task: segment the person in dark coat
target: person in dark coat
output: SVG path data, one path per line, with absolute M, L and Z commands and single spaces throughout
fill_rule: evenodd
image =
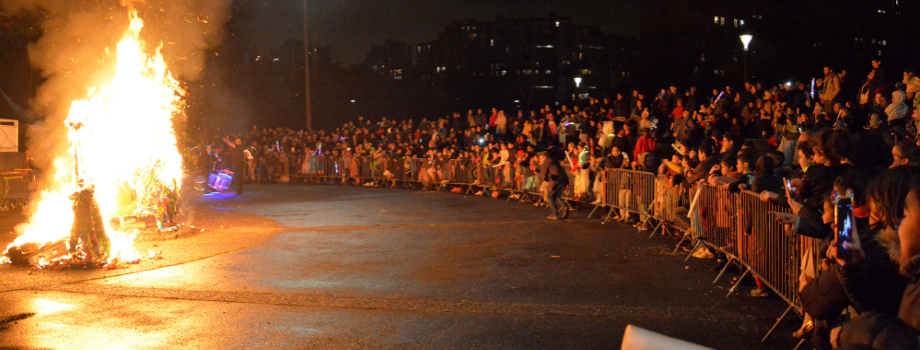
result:
M 686 173 L 687 177 L 684 186 L 688 188 L 697 181 L 704 179 L 709 175 L 711 169 L 720 162 L 719 158 L 713 155 L 713 147 L 708 143 L 704 142 L 704 144 L 698 148 L 698 155 L 700 162 L 696 167 Z
M 230 142 L 229 137 L 225 137 L 224 141 L 230 148 L 233 175 L 233 184 L 235 188 L 235 195 L 243 195 L 243 184 L 245 177 L 245 160 L 243 151 L 245 147 L 242 146 L 242 142 L 240 138 L 236 138 L 234 142 Z
M 783 189 L 782 180 L 776 178 L 773 174 L 774 163 L 772 158 L 768 156 L 762 156 L 757 160 L 754 175 L 754 180 L 752 186 L 752 191 L 758 193 L 765 191 L 776 193 L 782 193 Z
M 548 156 L 547 152 L 541 152 L 538 157 L 540 162 L 539 173 L 540 178 L 546 188 L 546 193 L 545 198 L 551 213 L 547 218 L 551 220 L 556 220 L 560 218 L 565 219 L 568 213 L 561 195 L 569 183 L 568 176 L 558 161 Z
M 900 290 L 892 281 L 878 280 L 877 271 L 871 271 L 873 256 L 871 252 L 873 244 L 887 249 L 888 255 L 880 258 L 896 262 L 896 267 L 902 276 L 909 281 L 902 290 L 897 307 L 893 310 L 873 310 L 865 312 L 831 333 L 831 341 L 837 345 L 853 348 L 866 347 L 874 349 L 920 349 L 920 277 L 920 176 L 914 175 L 920 172 L 919 166 L 900 166 L 885 172 L 869 187 L 876 186 L 881 190 L 874 200 L 883 199 L 885 204 L 876 204 L 875 216 L 879 214 L 890 225 L 892 221 L 898 221 L 896 239 L 891 230 L 880 233 L 876 239 L 865 239 L 856 233 L 853 244 L 846 243 L 845 247 L 849 252 L 848 256 L 838 255 L 835 247 L 829 252 L 831 257 L 835 257 L 839 266 L 837 271 L 849 294 L 853 285 L 849 279 L 873 276 L 877 281 L 863 281 L 858 286 L 870 299 L 893 299 L 888 295 L 880 292 Z M 893 216 L 900 212 L 904 216 L 898 220 Z M 909 185 L 910 191 L 905 195 L 904 185 Z

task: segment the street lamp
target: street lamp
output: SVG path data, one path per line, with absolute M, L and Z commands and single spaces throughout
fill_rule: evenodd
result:
M 747 50 L 748 52 L 749 45 L 753 37 L 751 34 L 743 34 L 739 36 L 742 42 L 744 50 L 744 74 L 743 78 L 744 82 L 747 82 Z
M 575 77 L 574 80 L 576 87 L 575 93 L 573 97 L 573 100 L 577 101 L 578 99 L 578 90 L 580 86 L 582 79 L 581 77 Z

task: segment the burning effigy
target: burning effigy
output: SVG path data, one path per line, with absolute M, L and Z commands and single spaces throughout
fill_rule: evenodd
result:
M 111 80 L 88 90 L 87 98 L 72 102 L 66 121 L 67 140 L 53 140 L 69 144 L 54 159 L 53 178 L 31 203 L 34 212 L 27 222 L 17 227 L 18 238 L 6 248 L 2 260 L 41 267 L 54 263 L 77 263 L 85 265 L 106 266 L 136 262 L 141 258 L 132 245 L 137 232 L 122 232 L 121 225 L 112 224 L 125 216 L 153 216 L 161 230 L 178 214 L 178 196 L 182 173 L 182 161 L 173 124 L 174 119 L 183 113 L 185 91 L 169 71 L 158 47 L 151 53 L 140 38 L 143 22 L 134 10 L 129 9 L 129 26 L 115 48 L 115 73 Z

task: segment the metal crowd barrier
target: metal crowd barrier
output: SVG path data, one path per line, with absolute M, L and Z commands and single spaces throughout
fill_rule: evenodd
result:
M 729 256 L 738 257 L 738 247 L 735 234 L 736 230 L 734 224 L 736 220 L 736 198 L 724 187 L 719 187 L 702 184 L 700 188 L 699 207 L 703 232 L 697 232 L 697 237 L 705 242 L 711 247 Z
M 618 210 L 620 215 L 639 214 L 641 226 L 646 226 L 654 219 L 661 220 L 654 216 L 656 195 L 656 177 L 653 173 L 621 169 L 606 169 L 602 175 L 602 183 L 603 189 L 601 205 L 611 207 L 603 222 L 609 221 Z
M 653 207 L 655 219 L 659 222 L 652 231 L 651 235 L 654 235 L 660 227 L 663 234 L 669 233 L 671 229 L 687 231 L 690 227 L 684 227 L 678 224 L 678 215 L 675 210 L 680 206 L 681 197 L 683 190 L 679 185 L 671 186 L 669 177 L 663 175 L 658 175 L 655 180 L 655 198 Z

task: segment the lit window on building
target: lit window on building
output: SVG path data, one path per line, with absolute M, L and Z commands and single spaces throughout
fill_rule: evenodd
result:
M 725 23 L 725 17 L 720 17 L 720 25 L 724 25 Z
M 490 46 L 494 46 L 494 39 L 491 39 L 490 42 Z
M 556 21 L 555 24 L 556 27 L 560 27 L 560 22 L 558 21 Z
M 743 26 L 744 25 L 744 21 L 745 20 L 741 19 L 738 21 L 740 22 L 740 26 Z
M 548 75 L 551 74 L 551 70 L 546 70 L 546 74 Z
M 705 62 L 706 59 L 705 54 L 706 53 L 701 53 L 701 57 L 700 60 L 701 62 Z
M 715 16 L 714 19 L 714 24 L 719 24 L 719 16 Z
M 740 27 L 739 26 L 739 21 L 738 19 L 734 19 L 733 21 L 735 29 L 736 28 Z

